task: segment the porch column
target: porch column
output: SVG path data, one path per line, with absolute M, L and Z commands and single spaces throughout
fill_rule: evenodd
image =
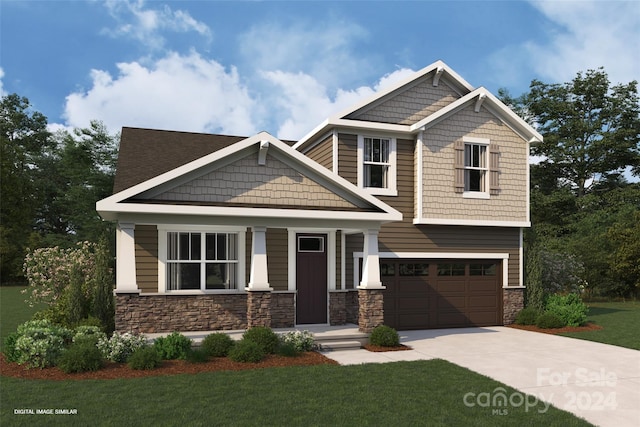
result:
M 369 229 L 364 231 L 363 260 L 363 266 L 362 279 L 358 288 L 361 289 L 385 289 L 380 279 L 379 257 L 378 248 L 378 229 Z
M 135 241 L 134 234 L 135 224 L 131 223 L 119 223 L 116 232 L 117 257 L 116 280 L 116 293 L 139 293 L 136 277 L 135 248 Z
M 250 272 L 250 278 L 247 290 L 252 291 L 271 291 L 268 281 L 267 250 L 266 249 L 266 227 L 260 226 L 252 227 L 252 250 Z

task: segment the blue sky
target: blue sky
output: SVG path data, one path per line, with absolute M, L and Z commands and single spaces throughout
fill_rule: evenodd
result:
M 86 127 L 92 119 L 102 120 L 113 132 L 125 126 L 246 135 L 265 130 L 281 138 L 298 139 L 329 115 L 343 109 L 384 86 L 441 59 L 474 86 L 483 86 L 495 93 L 503 86 L 516 96 L 526 91 L 533 78 L 549 83 L 570 81 L 577 72 L 604 66 L 613 84 L 640 79 L 640 1 L 556 1 L 552 2 L 500 1 L 323 2 L 119 1 L 1 1 L 0 6 L 0 92 L 28 96 L 35 109 L 47 115 L 51 128 Z

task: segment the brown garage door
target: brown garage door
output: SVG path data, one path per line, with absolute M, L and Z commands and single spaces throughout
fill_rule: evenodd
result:
M 502 325 L 502 316 L 501 261 L 485 260 L 397 260 L 382 259 L 381 263 L 381 279 L 386 288 L 384 292 L 384 323 L 399 330 L 476 326 Z

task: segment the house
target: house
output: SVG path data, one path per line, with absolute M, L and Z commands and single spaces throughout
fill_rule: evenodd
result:
M 510 324 L 523 304 L 523 228 L 529 227 L 529 144 L 541 141 L 543 137 L 484 88 L 474 88 L 440 60 L 398 84 L 328 119 L 296 143 L 280 141 L 264 131 L 248 138 L 132 128 L 123 128 L 113 195 L 97 203 L 97 211 L 106 220 L 117 222 L 116 329 L 151 332 L 241 329 L 253 326 L 290 327 L 295 325 L 356 323 L 365 333 L 383 322 L 400 330 Z

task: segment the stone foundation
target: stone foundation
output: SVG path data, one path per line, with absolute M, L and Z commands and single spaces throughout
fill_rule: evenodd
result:
M 127 293 L 128 294 L 116 294 L 116 303 L 115 324 L 117 332 L 153 333 L 179 331 L 201 331 L 247 329 L 247 294 L 243 293 L 234 294 L 184 295 L 143 295 Z
M 250 328 L 256 326 L 262 326 L 271 327 L 272 318 L 271 315 L 271 291 L 248 291 L 246 312 L 247 316 L 247 327 Z
M 346 323 L 358 324 L 359 306 L 358 293 L 358 289 L 349 289 L 345 297 Z
M 359 308 L 358 321 L 359 331 L 366 333 L 370 333 L 375 327 L 384 323 L 383 298 L 383 290 L 379 289 L 359 289 L 358 292 Z
M 331 326 L 340 325 L 344 325 L 346 322 L 346 297 L 347 293 L 344 291 L 329 291 L 329 322 Z
M 295 323 L 295 318 L 294 301 L 296 292 L 273 292 L 271 295 L 271 328 L 287 328 L 294 327 Z
M 517 313 L 524 308 L 524 288 L 517 288 L 511 289 L 507 288 L 503 288 L 503 325 L 509 325 L 514 323 Z

